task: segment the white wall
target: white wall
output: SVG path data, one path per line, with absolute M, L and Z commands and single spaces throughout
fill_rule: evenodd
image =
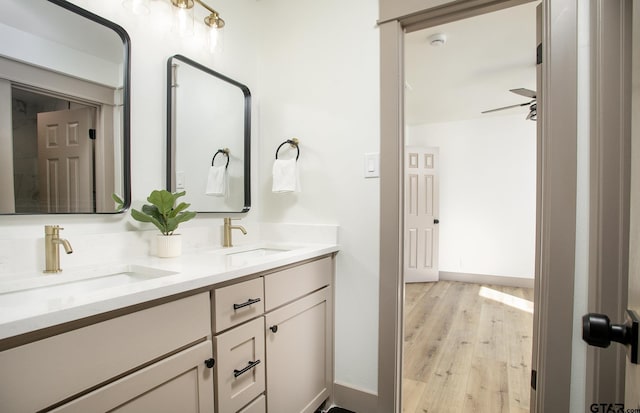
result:
M 261 34 L 259 82 L 260 164 L 260 180 L 256 196 L 262 200 L 261 220 L 267 222 L 285 222 L 334 223 L 340 225 L 339 238 L 341 249 L 337 261 L 336 320 L 336 380 L 377 394 L 378 267 L 379 229 L 379 179 L 363 179 L 364 153 L 379 151 L 379 33 L 375 26 L 378 3 L 367 0 L 342 1 L 338 0 L 270 0 L 262 3 L 261 15 L 266 24 Z M 271 194 L 271 169 L 277 146 L 286 139 L 296 136 L 300 139 L 300 160 L 302 192 L 298 194 Z M 281 150 L 282 157 L 294 155 Z
M 173 36 L 158 10 L 169 1 L 151 0 L 152 14 L 147 17 L 133 16 L 121 7 L 121 1 L 71 0 L 76 4 L 117 23 L 128 31 L 132 45 L 132 195 L 135 205 L 139 206 L 151 190 L 165 186 L 165 67 L 167 58 L 179 52 L 247 85 L 254 96 L 252 150 L 252 209 L 242 221 L 253 237 L 251 225 L 258 222 L 283 223 L 339 224 L 341 250 L 338 257 L 336 300 L 336 381 L 376 393 L 377 384 L 379 180 L 363 178 L 363 153 L 379 151 L 379 101 L 377 2 L 362 0 L 349 1 L 275 0 L 256 2 L 217 0 L 214 5 L 226 22 L 222 56 L 211 57 L 204 50 L 204 44 L 193 44 Z M 137 231 L 141 226 L 125 214 L 113 216 L 0 216 L 0 275 L 12 271 L 39 268 L 44 224 L 60 224 L 65 227 L 64 234 L 74 245 L 75 253 L 65 257 L 65 267 L 91 263 L 94 259 L 117 260 L 132 254 L 148 252 L 148 234 Z M 270 192 L 272 160 L 278 144 L 291 136 L 300 137 L 302 193 L 277 195 Z M 219 245 L 220 214 L 201 215 L 180 227 L 182 233 L 194 233 L 198 241 Z M 36 254 L 36 261 L 26 266 L 15 258 L 30 256 Z M 127 249 L 115 244 L 134 243 L 136 248 Z M 88 241 L 74 244 L 74 239 Z
M 407 127 L 407 145 L 440 147 L 440 251 L 439 255 L 440 271 L 515 277 L 533 278 L 535 253 L 536 142 L 535 122 L 526 121 L 522 114 L 461 121 L 420 125 Z

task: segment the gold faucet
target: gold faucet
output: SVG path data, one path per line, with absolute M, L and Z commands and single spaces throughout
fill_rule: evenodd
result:
M 232 247 L 232 229 L 239 229 L 246 236 L 247 232 L 244 227 L 240 226 L 235 226 L 231 225 L 232 218 L 224 218 L 224 228 L 223 247 Z
M 63 230 L 57 225 L 45 225 L 45 268 L 44 273 L 54 273 L 61 272 L 59 253 L 59 245 L 63 246 L 67 254 L 71 254 L 73 251 L 69 242 L 65 239 L 61 239 L 59 236 L 59 230 Z

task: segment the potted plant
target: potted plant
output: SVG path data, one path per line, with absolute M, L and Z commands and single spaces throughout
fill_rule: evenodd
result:
M 162 233 L 158 235 L 157 252 L 157 256 L 162 257 L 175 257 L 181 255 L 181 240 L 180 235 L 174 233 L 180 223 L 188 221 L 196 216 L 196 212 L 186 211 L 190 204 L 182 202 L 176 205 L 177 199 L 185 195 L 187 191 L 172 193 L 166 190 L 153 190 L 146 200 L 151 204 L 146 204 L 142 206 L 141 210 L 131 209 L 131 215 L 136 221 L 153 223 Z M 113 195 L 116 202 L 120 201 Z

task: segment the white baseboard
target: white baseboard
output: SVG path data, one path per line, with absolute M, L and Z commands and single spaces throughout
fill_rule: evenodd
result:
M 338 383 L 334 383 L 333 393 L 335 405 L 354 412 L 357 413 L 372 413 L 377 411 L 378 395 L 365 390 L 359 389 L 346 385 Z
M 531 278 L 500 276 L 479 274 L 463 273 L 440 271 L 439 274 L 440 280 L 484 284 L 488 284 L 512 287 L 533 288 L 535 279 Z

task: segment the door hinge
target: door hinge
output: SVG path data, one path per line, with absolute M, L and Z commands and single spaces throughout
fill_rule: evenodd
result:
M 531 373 L 531 388 L 534 390 L 536 390 L 537 386 L 537 372 L 536 370 L 532 370 Z
M 536 64 L 541 64 L 542 62 L 542 43 L 539 43 L 536 49 Z
M 89 129 L 89 137 L 91 140 L 95 140 L 96 138 L 96 129 Z

